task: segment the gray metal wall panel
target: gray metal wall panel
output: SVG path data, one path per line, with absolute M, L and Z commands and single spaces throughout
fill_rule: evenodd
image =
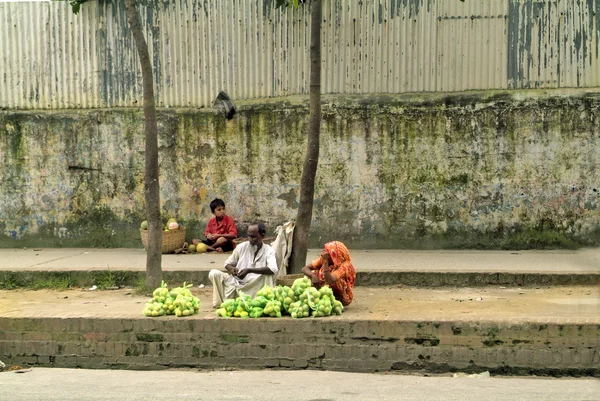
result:
M 372 93 L 437 92 L 515 88 L 599 87 L 600 0 L 543 1 L 539 0 L 380 0 L 324 0 L 322 48 L 323 64 L 323 93 L 363 94 Z M 226 90 L 235 100 L 308 93 L 310 16 L 309 8 L 303 5 L 297 10 L 275 11 L 273 0 L 179 0 L 175 1 L 147 0 L 140 12 L 154 66 L 157 105 L 173 107 L 209 107 L 219 90 Z M 134 106 L 141 102 L 141 76 L 138 58 L 128 26 L 123 1 L 100 0 L 84 4 L 76 17 L 66 2 L 38 3 L 0 3 L 0 107 L 15 109 L 47 109 Z

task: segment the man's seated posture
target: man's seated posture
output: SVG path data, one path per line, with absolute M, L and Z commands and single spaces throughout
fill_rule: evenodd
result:
M 232 299 L 238 297 L 238 290 L 253 297 L 265 285 L 274 286 L 275 276 L 278 271 L 274 248 L 262 242 L 266 232 L 265 224 L 261 223 L 254 223 L 248 227 L 248 241 L 237 246 L 230 257 L 225 261 L 225 269 L 227 273 L 214 269 L 209 272 L 209 278 L 213 286 L 213 307 L 218 308 L 225 299 Z

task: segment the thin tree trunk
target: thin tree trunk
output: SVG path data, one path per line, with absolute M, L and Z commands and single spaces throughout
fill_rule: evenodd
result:
M 315 180 L 317 171 L 319 155 L 319 143 L 321 119 L 321 34 L 322 0 L 312 0 L 311 5 L 310 67 L 310 114 L 307 150 L 302 173 L 300 199 L 295 228 L 292 247 L 292 253 L 290 259 L 290 269 L 292 273 L 299 273 L 306 262 L 308 239 L 312 217 Z
M 151 289 L 159 287 L 162 280 L 161 262 L 162 258 L 161 250 L 162 246 L 162 225 L 160 219 L 160 197 L 158 155 L 158 138 L 156 114 L 153 85 L 153 73 L 147 43 L 144 37 L 136 7 L 136 0 L 124 0 L 129 24 L 133 35 L 140 60 L 143 80 L 143 102 L 145 122 L 145 180 L 144 191 L 146 207 L 146 213 L 148 224 L 148 245 L 146 267 L 146 286 Z

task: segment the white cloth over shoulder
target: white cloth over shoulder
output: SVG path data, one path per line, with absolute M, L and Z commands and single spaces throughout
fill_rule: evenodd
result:
M 275 240 L 271 243 L 271 247 L 275 250 L 277 264 L 279 268 L 278 275 L 286 275 L 289 263 L 289 259 L 292 251 L 292 243 L 295 226 L 295 222 L 291 221 L 277 227 L 276 232 L 277 236 Z
M 256 246 L 252 246 L 249 242 L 244 242 L 236 247 L 230 257 L 225 262 L 224 266 L 230 265 L 235 266 L 239 269 L 252 268 L 262 268 L 266 267 L 273 272 L 273 275 L 276 276 L 278 272 L 275 250 L 270 246 L 263 243 L 262 247 L 256 253 Z M 248 273 L 243 279 L 235 278 L 240 284 L 245 284 L 250 282 L 262 275 L 255 273 Z

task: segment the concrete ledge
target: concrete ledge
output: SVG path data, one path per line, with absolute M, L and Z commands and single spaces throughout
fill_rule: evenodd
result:
M 195 316 L 187 319 L 165 318 L 100 318 L 82 317 L 50 318 L 46 317 L 0 318 L 0 358 L 6 363 L 30 366 L 126 369 L 202 368 L 206 369 L 229 368 L 247 369 L 280 368 L 335 370 L 361 372 L 417 369 L 432 372 L 478 372 L 488 370 L 493 373 L 504 374 L 568 375 L 600 377 L 600 324 L 564 324 L 531 322 L 368 320 L 352 320 L 345 316 L 319 319 L 223 319 Z
M 446 272 L 424 271 L 365 271 L 357 273 L 356 286 L 383 286 L 404 285 L 416 287 L 478 287 L 499 285 L 504 286 L 519 286 L 523 287 L 542 286 L 600 285 L 600 273 L 529 273 L 507 272 L 499 273 L 477 272 Z M 61 271 L 53 270 L 49 271 L 39 270 L 0 270 L 0 289 L 9 289 L 25 287 L 30 288 L 53 288 L 51 283 L 61 283 L 76 287 L 86 287 L 96 284 L 113 284 L 117 286 L 134 286 L 145 278 L 145 271 L 117 270 L 67 270 Z M 163 272 L 164 280 L 170 283 L 174 283 L 187 281 L 196 284 L 211 285 L 208 276 L 209 270 L 168 270 Z
M 384 286 L 401 284 L 419 287 L 442 287 L 446 286 L 459 287 L 477 287 L 494 285 L 513 286 L 545 286 L 568 285 L 595 285 L 600 284 L 600 273 L 568 273 L 562 274 L 556 273 L 508 272 L 495 273 L 487 272 L 443 272 L 421 271 L 370 271 L 366 272 L 358 272 L 356 284 L 363 286 Z

